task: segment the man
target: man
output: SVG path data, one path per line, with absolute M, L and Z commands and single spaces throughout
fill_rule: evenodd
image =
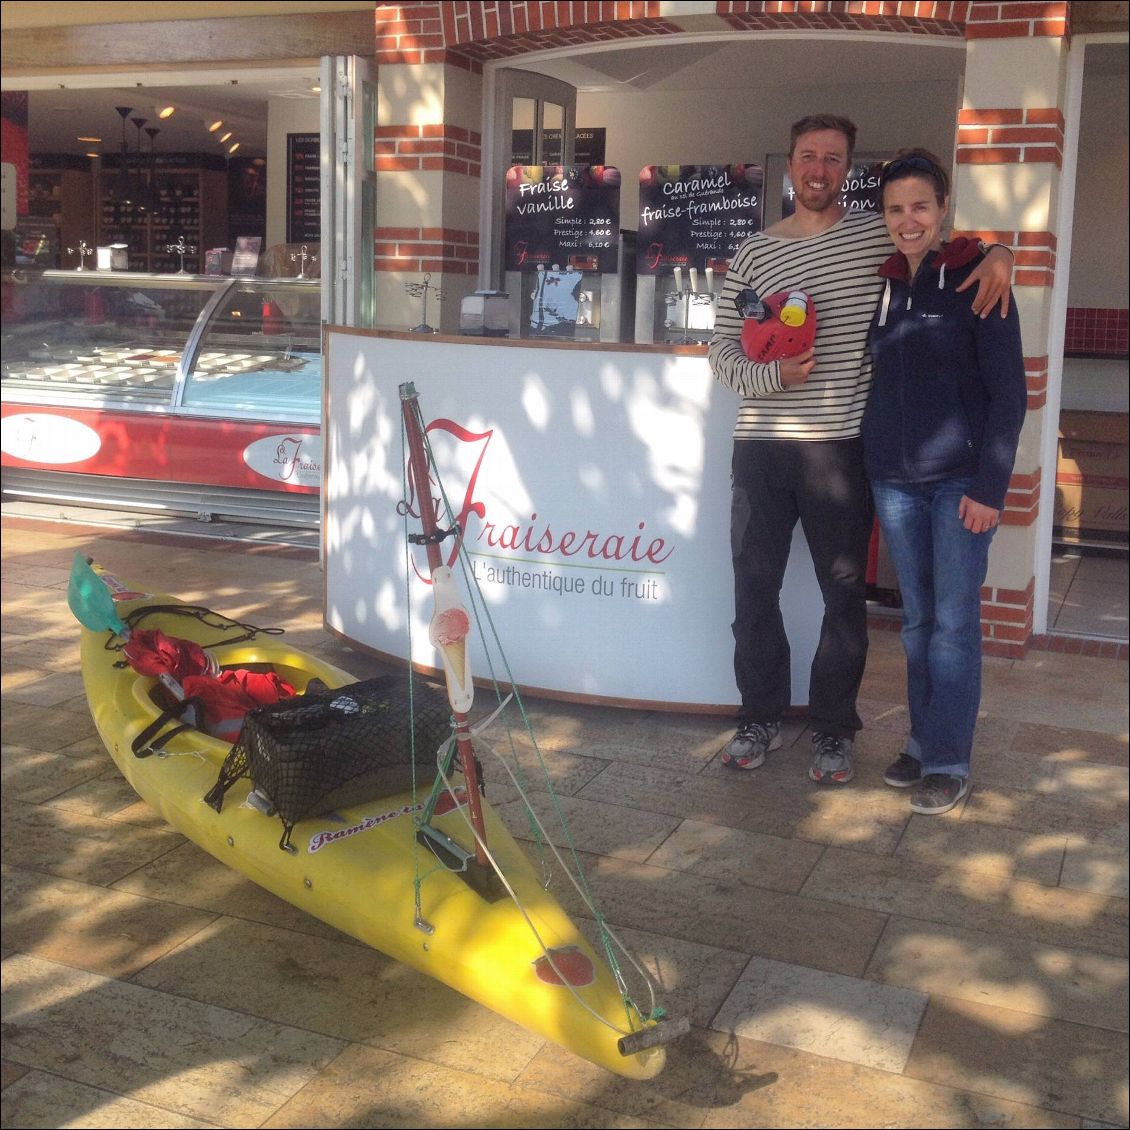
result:
M 815 114 L 793 124 L 787 167 L 796 197 L 794 214 L 744 242 L 732 259 L 720 301 L 709 361 L 718 381 L 742 397 L 735 426 L 732 471 L 731 544 L 735 577 L 735 675 L 742 701 L 738 729 L 723 751 L 723 764 L 738 769 L 757 769 L 770 751 L 781 747 L 780 720 L 791 701 L 790 650 L 778 601 L 795 524 L 801 521 L 824 600 L 824 618 L 810 676 L 809 707 L 814 751 L 809 776 L 820 784 L 845 784 L 853 778 L 852 738 L 862 726 L 855 707 L 867 651 L 865 581 L 873 512 L 863 470 L 860 425 L 872 378 L 866 336 L 882 285 L 876 271 L 892 250 L 884 222 L 876 213 L 846 211 L 839 198 L 851 166 L 857 128 L 847 118 Z M 747 287 L 762 297 L 781 291 L 804 290 L 816 308 L 817 332 L 812 350 L 767 365 L 750 361 L 741 346 L 742 320 L 734 299 Z M 1009 250 L 996 247 L 960 290 L 978 284 L 972 308 L 984 317 L 999 300 L 1006 311 L 1012 260 Z

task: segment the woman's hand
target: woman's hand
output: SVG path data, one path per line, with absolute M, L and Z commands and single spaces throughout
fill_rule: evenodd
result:
M 999 510 L 993 508 L 972 500 L 967 496 L 963 496 L 959 504 L 959 516 L 965 528 L 970 532 L 976 534 L 985 533 L 999 525 Z
M 978 288 L 972 304 L 972 311 L 985 319 L 999 301 L 1001 318 L 1007 316 L 1010 304 L 1011 283 L 1014 258 L 1010 250 L 1000 245 L 995 245 L 987 251 L 983 260 L 955 290 L 959 294 L 976 283 Z

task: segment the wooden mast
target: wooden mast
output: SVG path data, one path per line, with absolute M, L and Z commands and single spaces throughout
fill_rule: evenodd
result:
M 472 743 L 467 712 L 474 697 L 466 645 L 470 622 L 457 593 L 450 568 L 444 564 L 440 543 L 448 536 L 458 536 L 458 529 L 454 525 L 446 531 L 440 530 L 437 513 L 438 501 L 432 498 L 422 419 L 414 383 L 406 382 L 400 386 L 403 417 L 409 452 L 410 481 L 418 502 L 423 535 L 408 539 L 425 547 L 436 605 L 428 635 L 443 657 L 446 682 L 455 725 L 456 748 L 466 784 L 469 817 L 476 834 L 475 859 L 480 866 L 489 867 L 484 847 L 486 836 L 482 807 L 478 764 Z

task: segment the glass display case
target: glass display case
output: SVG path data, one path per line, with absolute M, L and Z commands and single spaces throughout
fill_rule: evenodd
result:
M 115 407 L 193 415 L 319 424 L 321 420 L 320 285 L 316 280 L 277 280 L 85 271 L 31 271 L 10 276 L 4 283 L 1 389 L 5 402 Z
M 169 509 L 209 517 L 221 515 L 317 525 L 321 477 L 322 359 L 319 280 L 135 274 L 115 271 L 14 270 L 4 275 L 0 409 L 3 494 L 128 508 Z

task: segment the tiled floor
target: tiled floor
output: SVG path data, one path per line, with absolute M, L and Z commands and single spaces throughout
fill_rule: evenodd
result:
M 670 1049 L 667 1070 L 649 1084 L 617 1079 L 259 891 L 172 831 L 130 792 L 103 750 L 89 718 L 77 663 L 77 630 L 63 599 L 72 554 L 90 552 L 120 576 L 262 622 L 285 623 L 293 642 L 363 676 L 377 667 L 323 632 L 320 573 L 314 550 L 217 541 L 30 521 L 3 515 L 3 536 L 3 1126 L 164 1127 L 1098 1127 L 1127 1125 L 1127 796 L 1128 665 L 1122 661 L 1034 651 L 1024 660 L 987 659 L 971 795 L 946 817 L 910 816 L 906 796 L 882 785 L 881 773 L 905 741 L 904 667 L 896 633 L 875 632 L 862 695 L 856 781 L 842 789 L 819 788 L 806 779 L 809 736 L 803 718 L 787 724 L 784 748 L 751 774 L 722 769 L 717 754 L 730 729 L 724 719 L 532 701 L 526 703 L 595 893 L 613 927 L 656 972 L 671 1012 L 691 1018 L 693 1033 Z M 526 826 L 512 793 L 492 786 L 491 801 L 518 836 Z M 574 896 L 558 895 L 582 923 Z
M 1128 607 L 1130 561 L 1126 553 L 1097 556 L 1077 549 L 1057 547 L 1052 557 L 1049 597 L 1048 631 L 1056 633 L 1127 640 L 1130 627 L 1130 611 Z

